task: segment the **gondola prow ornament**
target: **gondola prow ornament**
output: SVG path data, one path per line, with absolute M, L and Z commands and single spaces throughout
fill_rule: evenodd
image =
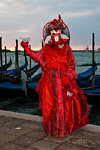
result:
M 44 127 L 46 134 L 50 135 L 54 137 L 62 137 L 60 138 L 66 137 L 68 133 L 70 134 L 75 130 L 89 123 L 88 114 L 89 116 L 90 108 L 87 102 L 87 99 L 84 94 L 83 90 L 79 88 L 76 82 L 77 74 L 75 68 L 75 60 L 71 48 L 68 44 L 68 42 L 70 39 L 70 34 L 68 26 L 62 20 L 60 15 L 59 14 L 58 18 L 51 21 L 45 24 L 45 25 L 42 32 L 43 36 L 44 45 L 41 50 L 37 53 L 31 50 L 28 45 L 28 41 L 23 41 L 22 40 L 21 45 L 25 50 L 30 57 L 36 62 L 40 64 L 42 71 L 42 76 L 38 83 L 36 90 L 38 92 L 39 96 L 39 107 L 42 111 L 43 121 Z M 51 37 L 47 44 L 45 41 L 47 36 L 51 35 Z M 62 39 L 61 35 L 63 34 L 66 35 L 67 39 Z

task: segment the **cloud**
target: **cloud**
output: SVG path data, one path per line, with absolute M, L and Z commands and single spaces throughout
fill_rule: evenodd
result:
M 18 32 L 28 32 L 28 30 L 18 30 Z
M 100 35 L 99 31 L 100 23 L 99 19 L 100 13 L 100 1 L 98 0 L 69 0 L 65 1 L 65 0 L 37 0 L 31 1 L 33 0 L 0 0 L 0 20 L 1 18 L 0 27 L 0 36 L 2 36 L 4 40 L 4 42 L 3 43 L 8 45 L 12 47 L 14 47 L 14 43 L 11 41 L 13 41 L 17 38 L 21 37 L 25 37 L 29 36 L 31 39 L 31 43 L 33 43 L 33 47 L 41 47 L 42 33 L 42 29 L 45 24 L 46 23 L 51 20 L 58 17 L 58 14 L 61 14 L 62 18 L 66 24 L 70 24 L 69 28 L 71 33 L 71 46 L 75 46 L 80 45 L 91 44 L 91 35 L 94 31 L 96 35 L 97 45 L 100 45 L 99 43 Z

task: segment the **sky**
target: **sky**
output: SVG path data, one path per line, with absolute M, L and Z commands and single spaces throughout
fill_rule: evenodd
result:
M 92 49 L 92 33 L 94 33 L 95 45 L 95 49 L 98 49 L 100 46 L 100 0 L 0 0 L 0 37 L 2 37 L 2 47 L 6 46 L 6 48 L 11 50 L 15 50 L 16 40 L 17 38 L 18 40 L 18 44 L 19 50 L 23 50 L 23 49 L 20 45 L 21 40 L 18 38 L 22 37 L 27 38 L 25 37 L 30 37 L 31 41 L 30 42 L 31 48 L 34 50 L 40 50 L 42 46 L 41 42 L 42 40 L 42 31 L 43 27 L 47 22 L 52 20 L 54 19 L 58 19 L 58 14 L 60 14 L 62 18 L 62 19 L 67 25 L 70 24 L 69 28 L 70 34 L 70 45 L 73 51 L 74 50 L 82 50 L 86 49 L 86 46 L 89 46 L 89 49 Z M 66 38 L 66 35 L 61 37 Z

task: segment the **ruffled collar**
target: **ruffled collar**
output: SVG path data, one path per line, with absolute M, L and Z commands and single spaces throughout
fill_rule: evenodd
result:
M 48 42 L 49 46 L 53 47 L 57 47 L 62 49 L 64 45 L 64 44 L 68 44 L 68 39 L 63 39 L 61 38 L 59 42 L 57 44 L 53 43 L 50 39 Z

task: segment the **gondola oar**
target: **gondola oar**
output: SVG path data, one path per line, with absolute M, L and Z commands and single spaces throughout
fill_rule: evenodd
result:
M 27 81 L 27 75 L 22 69 L 21 72 L 21 77 L 23 89 L 25 92 L 26 97 L 30 100 L 33 101 L 33 100 L 28 97 L 27 90 L 27 85 L 26 87 Z

